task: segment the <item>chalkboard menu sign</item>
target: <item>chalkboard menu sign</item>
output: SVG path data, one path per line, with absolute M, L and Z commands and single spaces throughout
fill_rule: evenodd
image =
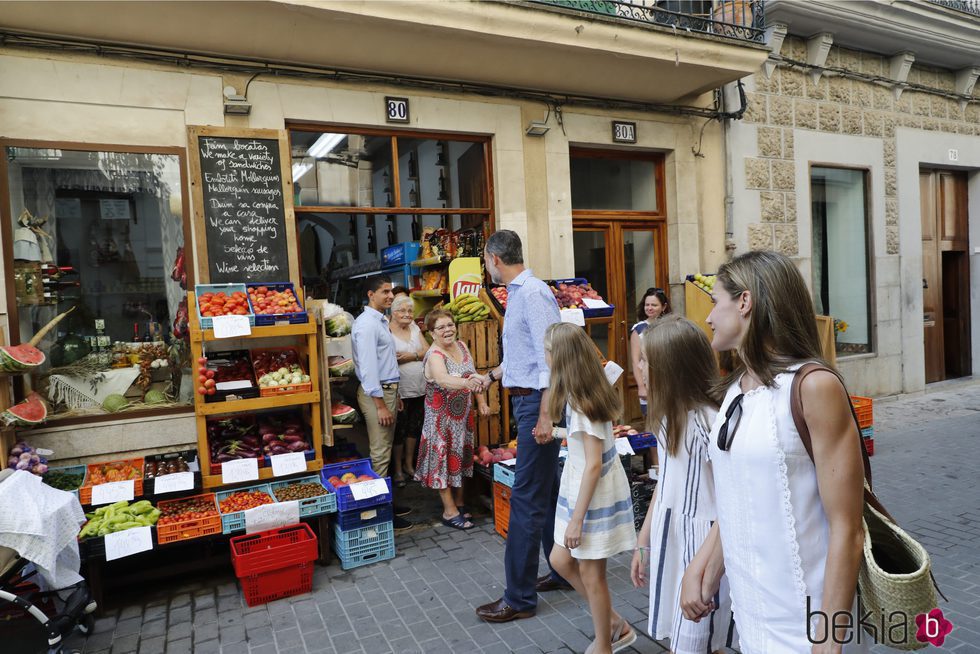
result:
M 255 282 L 281 282 L 290 280 L 286 212 L 279 140 L 244 136 L 217 136 L 199 135 L 196 140 L 199 159 L 199 174 L 205 239 L 207 244 L 207 271 L 210 283 Z

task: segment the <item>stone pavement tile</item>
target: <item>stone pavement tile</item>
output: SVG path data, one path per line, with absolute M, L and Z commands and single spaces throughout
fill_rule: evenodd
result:
M 274 637 L 276 645 L 281 650 L 303 645 L 302 634 L 298 628 L 294 627 L 294 628 L 274 632 Z
M 195 647 L 196 648 L 198 643 L 216 639 L 219 637 L 219 624 L 211 623 L 193 627 L 193 636 Z
M 352 621 L 365 618 L 372 617 L 372 614 L 370 608 L 366 602 L 360 601 L 352 603 L 346 603 L 341 601 L 346 613 L 347 617 Z
M 300 631 L 304 633 L 317 631 L 325 629 L 325 624 L 319 612 L 315 610 L 315 604 L 313 613 L 306 611 L 302 613 L 298 613 L 296 621 L 299 627 Z
M 112 654 L 135 654 L 138 650 L 138 643 L 139 639 L 138 635 L 128 635 L 123 637 L 114 639 L 111 650 Z
M 166 650 L 167 654 L 192 654 L 192 645 L 190 637 L 173 641 L 168 641 Z
M 100 633 L 96 633 L 88 637 L 84 642 L 84 648 L 86 652 L 95 651 L 107 650 L 112 646 L 113 637 L 111 632 L 102 632 Z
M 345 634 L 353 631 L 353 626 L 349 619 L 345 616 L 337 616 L 325 620 L 326 629 L 333 635 L 341 634 Z
M 195 638 L 193 645 L 193 650 L 194 654 L 219 654 L 222 650 L 222 646 L 220 642 L 217 638 L 199 641 Z M 246 646 L 245 643 L 235 643 L 235 647 L 244 650 Z
M 408 654 L 413 653 L 424 654 L 417 642 L 409 635 L 389 641 L 389 645 L 394 652 L 401 654 Z
M 170 602 L 170 608 L 172 609 L 191 605 L 192 597 L 190 593 L 179 593 L 171 597 Z
M 141 605 L 134 605 L 122 608 L 118 617 L 119 620 L 127 620 L 133 618 L 138 618 L 142 616 L 143 608 Z
M 420 650 L 426 654 L 454 654 L 454 652 L 446 641 L 441 638 L 432 638 L 419 643 Z
M 143 610 L 143 614 L 142 618 L 144 623 L 150 622 L 161 619 L 166 619 L 167 613 L 167 606 L 165 602 L 161 602 L 151 606 L 147 605 Z
M 359 641 L 381 634 L 380 629 L 376 620 L 372 617 L 368 617 L 352 621 L 353 631 Z
M 164 654 L 166 643 L 165 639 L 161 636 L 157 637 L 149 638 L 144 637 L 140 639 L 138 653 L 141 654 Z
M 278 654 L 279 650 L 274 646 L 276 645 L 269 643 L 271 644 L 265 644 L 253 646 L 249 646 L 249 654 Z
M 132 617 L 132 618 L 121 620 L 117 622 L 114 631 L 114 637 L 117 639 L 121 637 L 137 634 L 138 635 L 142 625 L 142 621 L 140 617 Z
M 250 628 L 246 628 L 246 640 L 250 646 L 255 646 L 269 644 L 274 644 L 275 640 L 275 632 L 268 626 L 260 626 L 262 627 Z
M 240 609 L 241 608 L 234 608 L 232 609 L 224 610 L 219 613 L 217 617 L 217 623 L 222 627 L 233 625 L 244 625 L 244 615 Z
M 117 617 L 110 615 L 95 619 L 93 633 L 100 633 L 107 632 L 111 633 L 114 629 L 117 622 Z
M 237 624 L 219 628 L 219 634 L 222 647 L 233 644 L 245 642 L 246 638 L 245 628 L 244 625 Z
M 168 642 L 176 641 L 191 637 L 192 629 L 192 625 L 187 621 L 180 623 L 169 623 L 166 636 Z
M 218 619 L 218 614 L 215 608 L 204 608 L 206 609 L 196 610 L 193 614 L 193 624 L 197 625 L 210 624 L 216 623 Z
M 158 619 L 151 622 L 144 622 L 140 630 L 141 637 L 145 639 L 160 636 L 164 636 L 166 632 L 166 620 L 162 619 Z
M 176 624 L 189 623 L 192 618 L 192 613 L 189 604 L 178 608 L 171 608 L 168 615 L 168 623 L 172 625 Z
M 272 626 L 271 617 L 267 611 L 262 613 L 247 614 L 245 617 L 245 624 L 247 628 L 255 628 L 265 626 Z

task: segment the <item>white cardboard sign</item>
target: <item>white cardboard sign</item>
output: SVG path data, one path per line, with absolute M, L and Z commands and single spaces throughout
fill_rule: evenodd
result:
M 258 480 L 259 476 L 258 467 L 258 460 L 254 458 L 245 458 L 231 461 L 223 462 L 221 466 L 222 470 L 222 483 L 227 484 Z
M 194 489 L 194 473 L 190 472 L 177 472 L 154 478 L 154 494 L 164 494 Z
M 608 361 L 604 367 L 604 372 L 607 379 L 611 385 L 615 385 L 618 380 L 624 372 L 623 368 L 613 361 Z
M 560 317 L 562 322 L 574 324 L 583 327 L 586 325 L 583 309 L 564 309 L 560 311 Z
M 229 315 L 227 316 L 216 316 L 212 318 L 212 325 L 215 338 L 228 338 L 248 336 L 251 335 L 251 328 L 247 316 L 237 315 Z
M 246 533 L 252 533 L 276 528 L 297 523 L 299 522 L 299 501 L 289 501 L 280 503 L 266 504 L 244 511 Z
M 304 453 L 299 452 L 276 455 L 270 457 L 273 473 L 276 477 L 305 472 L 307 468 L 307 462 Z
M 615 439 L 615 444 L 616 450 L 618 455 L 634 455 L 635 453 L 628 439 L 628 438 L 623 437 Z
M 126 481 L 113 482 L 95 485 L 92 488 L 92 498 L 91 502 L 93 506 L 111 504 L 121 501 L 130 501 L 134 499 L 134 480 L 124 480 Z
M 374 480 L 353 483 L 349 486 L 354 500 L 360 501 L 388 493 L 388 488 L 384 479 L 372 479 Z
M 105 547 L 105 561 L 110 561 L 153 549 L 151 527 L 145 526 L 107 534 L 104 541 Z
M 585 308 L 594 309 L 605 308 L 609 306 L 607 303 L 601 300 L 597 300 L 590 298 L 582 298 L 582 303 L 587 307 Z

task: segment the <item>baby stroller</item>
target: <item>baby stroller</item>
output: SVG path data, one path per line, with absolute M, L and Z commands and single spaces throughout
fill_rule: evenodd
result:
M 31 558 L 32 552 L 19 552 L 12 548 L 0 545 L 0 640 L 3 644 L 1 648 L 6 654 L 60 654 L 63 650 L 63 640 L 77 628 L 84 634 L 90 633 L 94 621 L 93 614 L 97 607 L 84 580 L 56 590 L 42 590 L 48 585 Z M 14 471 L 4 469 L 0 474 L 0 502 L 10 506 L 3 492 L 3 484 L 9 483 Z M 6 527 L 0 530 L 0 537 L 10 535 Z M 76 567 L 72 578 L 78 578 Z M 19 471 L 18 475 L 29 475 Z

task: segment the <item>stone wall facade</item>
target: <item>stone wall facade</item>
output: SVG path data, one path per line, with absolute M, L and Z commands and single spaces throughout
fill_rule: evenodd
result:
M 899 93 L 890 79 L 891 57 L 832 46 L 822 69 L 807 65 L 807 40 L 789 34 L 762 71 L 745 80 L 747 107 L 743 120 L 730 122 L 727 139 L 732 210 L 728 249 L 736 253 L 757 249 L 774 249 L 794 259 L 809 284 L 812 264 L 812 223 L 810 204 L 810 166 L 861 168 L 867 171 L 871 303 L 872 353 L 839 357 L 838 363 L 854 393 L 877 395 L 921 390 L 925 387 L 922 315 L 922 254 L 918 172 L 921 167 L 954 167 L 967 170 L 969 175 L 974 373 L 980 370 L 980 213 L 980 84 L 975 85 L 971 102 L 956 96 L 956 72 L 913 64 Z M 955 163 L 946 156 L 950 149 L 957 149 L 960 157 Z M 728 92 L 729 108 L 736 94 Z

